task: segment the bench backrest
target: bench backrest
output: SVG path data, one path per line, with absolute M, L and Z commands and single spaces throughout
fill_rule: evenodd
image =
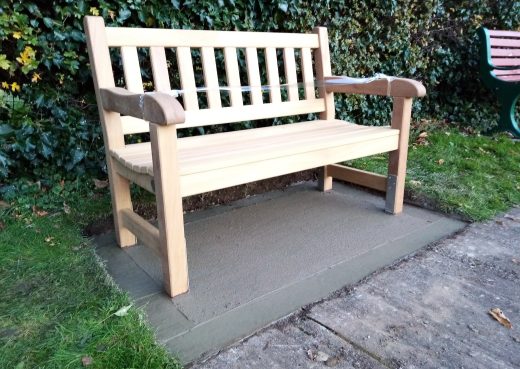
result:
M 143 93 L 143 81 L 137 48 L 148 48 L 153 78 L 153 89 L 159 91 L 182 90 L 182 101 L 186 114 L 186 121 L 179 128 L 201 126 L 312 113 L 320 113 L 323 118 L 332 119 L 334 113 L 333 96 L 322 89 L 316 94 L 315 80 L 322 80 L 331 74 L 327 32 L 326 28 L 318 27 L 310 34 L 156 29 L 105 27 L 102 17 L 86 17 L 85 24 L 96 90 L 115 86 L 109 48 L 116 48 L 120 50 L 126 88 L 132 92 Z M 148 123 L 132 117 L 121 117 L 122 134 L 148 132 Z M 180 86 L 171 86 L 168 68 L 176 68 L 180 76 Z M 228 87 L 230 106 L 222 106 L 222 87 Z M 217 65 L 216 51 L 223 54 L 225 66 Z M 175 60 L 167 60 L 166 49 L 172 49 L 176 56 Z M 194 66 L 194 53 L 200 53 L 200 65 Z M 206 106 L 199 106 L 200 95 L 205 96 Z M 264 70 L 268 81 L 261 81 L 261 75 Z M 241 53 L 244 63 L 240 63 L 237 53 Z M 197 80 L 204 82 L 204 86 L 196 85 Z M 284 68 L 280 72 L 279 65 L 282 60 Z M 261 88 L 267 83 L 269 89 Z M 225 86 L 218 85 L 224 81 Z
M 482 51 L 481 62 L 485 64 L 488 70 L 492 72 L 502 80 L 520 81 L 520 32 L 496 30 L 489 30 L 485 28 L 479 29 L 482 44 L 481 47 Z M 495 69 L 495 67 L 509 67 L 509 70 L 505 70 Z

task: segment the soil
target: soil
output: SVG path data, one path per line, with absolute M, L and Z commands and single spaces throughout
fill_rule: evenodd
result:
M 295 183 L 316 180 L 317 176 L 317 170 L 308 170 L 254 182 L 196 195 L 190 196 L 183 199 L 183 208 L 185 212 L 189 212 L 208 208 L 214 206 L 227 204 L 240 199 L 270 191 L 282 190 Z M 93 222 L 85 228 L 84 234 L 88 237 L 105 233 L 113 229 L 112 215 L 110 214 Z M 150 221 L 156 220 L 157 215 L 155 203 L 134 203 L 135 212 Z

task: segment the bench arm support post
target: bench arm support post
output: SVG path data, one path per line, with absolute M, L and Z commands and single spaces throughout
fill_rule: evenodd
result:
M 147 93 L 143 94 L 139 93 L 133 93 L 123 88 L 117 87 L 101 88 L 100 93 L 102 105 L 105 110 L 112 111 L 142 119 L 149 122 L 164 125 L 179 124 L 185 122 L 185 113 L 183 108 L 176 98 L 166 93 L 159 92 Z
M 391 128 L 399 130 L 398 149 L 389 153 L 388 174 L 387 180 L 386 199 L 385 211 L 392 214 L 397 214 L 401 213 L 403 208 L 405 181 L 406 173 L 408 146 L 412 105 L 412 98 L 406 97 L 395 97 L 393 100 L 393 107 L 391 124 Z
M 177 151 L 177 131 L 174 125 L 166 126 L 150 123 L 150 133 L 154 178 L 154 185 L 156 197 L 159 238 L 159 251 L 161 255 L 163 276 L 165 288 L 169 296 L 173 297 L 188 291 L 188 274 L 187 255 L 184 228 L 180 176 Z

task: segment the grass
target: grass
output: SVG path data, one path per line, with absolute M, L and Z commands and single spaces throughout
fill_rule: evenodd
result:
M 407 196 L 413 201 L 449 214 L 455 214 L 472 221 L 480 221 L 488 219 L 509 208 L 520 203 L 520 142 L 515 142 L 504 134 L 491 137 L 485 136 L 469 135 L 453 130 L 433 130 L 413 134 L 409 154 L 407 176 Z M 380 173 L 386 173 L 386 155 L 378 155 L 372 157 L 356 160 L 349 163 L 355 167 Z
M 106 189 L 95 189 L 87 182 L 61 183 L 58 177 L 54 186 L 48 187 L 18 181 L 18 185 L 0 188 L 2 214 L 0 218 L 0 357 L 0 368 L 80 368 L 86 365 L 91 368 L 180 368 L 180 364 L 155 343 L 152 331 L 143 321 L 141 312 L 135 307 L 130 308 L 127 315 L 117 316 L 115 312 L 130 304 L 129 297 L 115 287 L 96 258 L 91 245 L 80 233 L 88 222 L 110 213 L 110 200 Z M 445 212 L 459 215 L 471 220 L 483 220 L 520 203 L 520 144 L 505 136 L 485 137 L 465 134 L 451 130 L 427 130 L 421 134 L 412 134 L 407 183 L 408 196 L 413 200 Z M 352 162 L 353 166 L 382 173 L 386 171 L 386 156 L 378 155 Z
M 2 218 L 0 237 L 0 290 L 2 294 L 0 301 L 0 368 L 82 368 L 86 366 L 90 368 L 181 368 L 176 360 L 170 357 L 163 348 L 156 344 L 151 330 L 144 322 L 140 311 L 132 306 L 126 315 L 120 316 L 113 314 L 120 309 L 131 304 L 128 296 L 114 286 L 95 256 L 91 245 L 81 234 L 81 227 L 90 219 L 109 211 L 106 191 L 73 191 L 66 184 L 61 192 L 54 189 L 40 196 L 26 195 L 14 202 Z M 41 207 L 44 202 L 52 210 L 48 213 Z M 72 209 L 82 209 L 81 213 Z M 65 197 L 69 203 L 63 203 Z

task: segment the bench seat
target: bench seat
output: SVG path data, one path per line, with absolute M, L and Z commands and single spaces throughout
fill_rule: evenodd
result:
M 386 127 L 363 126 L 338 120 L 318 120 L 313 121 L 254 129 L 182 138 L 178 139 L 178 150 L 179 170 L 181 178 L 181 192 L 183 196 L 199 193 L 202 185 L 207 192 L 207 185 L 213 190 L 225 187 L 226 180 L 218 182 L 208 180 L 207 173 L 232 167 L 248 166 L 248 181 L 239 181 L 245 183 L 251 180 L 249 176 L 254 176 L 253 180 L 271 177 L 287 173 L 284 163 L 288 157 L 295 171 L 309 169 L 341 161 L 394 150 L 398 147 L 399 130 Z M 150 142 L 127 145 L 123 148 L 111 150 L 111 155 L 125 167 L 135 172 L 153 177 L 152 149 Z M 313 156 L 306 157 L 309 152 Z M 255 169 L 255 163 L 260 164 Z M 201 174 L 198 180 L 196 174 Z M 265 167 L 265 162 L 270 163 Z

